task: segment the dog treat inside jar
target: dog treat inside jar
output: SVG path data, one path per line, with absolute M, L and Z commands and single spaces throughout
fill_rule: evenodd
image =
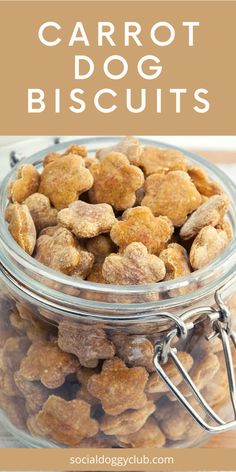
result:
M 236 394 L 234 390 L 234 369 L 236 365 L 236 337 L 234 330 L 236 306 L 235 253 L 236 190 L 233 184 L 222 171 L 197 156 L 147 140 L 126 137 L 119 142 L 113 138 L 81 139 L 69 144 L 58 144 L 23 161 L 6 177 L 1 186 L 0 238 L 1 242 L 0 345 L 0 421 L 20 439 L 31 446 L 125 448 L 148 447 L 192 447 L 204 443 L 210 436 L 235 427 L 236 421 L 232 399 Z

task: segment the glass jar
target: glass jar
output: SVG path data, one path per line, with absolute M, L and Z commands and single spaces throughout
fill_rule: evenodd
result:
M 22 442 L 32 447 L 191 447 L 204 443 L 213 434 L 236 427 L 236 400 L 234 374 L 236 363 L 235 338 L 233 327 L 236 311 L 236 280 L 235 276 L 236 254 L 236 236 L 221 256 L 208 266 L 184 278 L 143 286 L 114 286 L 76 280 L 45 267 L 22 251 L 9 234 L 4 217 L 7 200 L 7 186 L 16 175 L 17 165 L 2 183 L 0 192 L 0 247 L 1 307 L 0 330 L 0 420 Z M 202 166 L 213 179 L 219 182 L 231 199 L 229 218 L 235 236 L 236 226 L 236 189 L 232 182 L 220 169 L 194 154 L 184 152 L 190 162 Z M 89 138 L 58 144 L 27 158 L 24 162 L 32 163 L 40 170 L 44 155 L 49 152 L 62 151 L 71 143 L 86 144 L 90 153 L 101 147 L 114 144 L 115 138 Z M 169 147 L 147 139 L 142 141 L 143 145 Z

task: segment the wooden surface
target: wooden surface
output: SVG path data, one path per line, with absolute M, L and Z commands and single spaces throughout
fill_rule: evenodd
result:
M 234 164 L 232 163 L 236 164 L 236 152 L 215 151 L 209 152 L 211 151 L 197 150 L 196 149 L 195 153 L 200 155 L 201 156 L 206 158 L 215 163 Z
M 213 437 L 211 441 L 205 446 L 202 447 L 213 448 L 236 448 L 236 431 L 234 432 L 230 432 L 218 435 Z

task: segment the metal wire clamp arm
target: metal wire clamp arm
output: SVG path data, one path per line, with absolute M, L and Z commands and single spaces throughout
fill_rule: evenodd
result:
M 236 385 L 230 338 L 236 349 L 236 335 L 232 330 L 232 317 L 228 308 L 223 302 L 219 290 L 215 295 L 217 308 L 207 307 L 203 307 L 186 311 L 180 318 L 180 323 L 175 318 L 176 326 L 166 337 L 162 342 L 156 345 L 154 360 L 154 364 L 157 372 L 173 394 L 199 425 L 204 429 L 210 433 L 218 433 L 227 431 L 236 428 Z M 217 337 L 221 340 L 223 349 L 228 380 L 228 384 L 234 417 L 232 421 L 225 421 L 217 415 L 202 395 L 192 380 L 190 376 L 178 358 L 177 349 L 172 347 L 173 339 L 177 336 L 182 339 L 186 337 L 186 332 L 194 328 L 195 325 L 200 323 L 207 319 L 211 322 L 212 333 L 206 338 L 209 342 L 212 338 Z M 182 394 L 180 390 L 172 381 L 166 373 L 163 365 L 170 359 L 181 374 L 185 383 L 189 388 L 193 396 L 197 401 L 199 406 L 202 411 L 202 415 L 193 407 L 186 397 Z M 199 316 L 195 322 L 190 322 L 191 318 L 195 317 Z M 183 331 L 183 319 L 187 328 Z

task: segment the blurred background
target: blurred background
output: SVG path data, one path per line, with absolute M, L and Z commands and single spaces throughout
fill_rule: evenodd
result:
M 236 179 L 236 136 L 149 136 L 151 139 L 184 148 L 187 150 L 193 151 L 220 165 L 231 177 Z M 9 157 L 10 153 L 15 152 L 21 157 L 30 155 L 37 151 L 53 144 L 57 137 L 51 136 L 39 136 L 35 137 L 29 136 L 0 136 L 0 179 L 9 171 Z M 72 140 L 75 138 L 79 138 L 79 136 L 60 136 L 61 141 Z
M 217 164 L 236 182 L 236 136 L 147 136 L 151 139 L 175 146 L 183 148 L 190 151 L 193 151 L 211 161 Z M 1 180 L 10 169 L 10 161 L 9 156 L 15 153 L 17 158 L 27 157 L 42 149 L 44 149 L 54 144 L 58 137 L 54 136 L 2 136 L 0 139 L 0 178 Z M 60 141 L 69 141 L 83 136 L 59 136 Z
M 155 139 L 166 142 L 170 142 L 170 144 L 176 144 L 177 146 L 191 148 L 197 148 L 200 146 L 207 149 L 211 148 L 217 150 L 217 149 L 228 150 L 236 151 L 236 136 L 159 136 L 149 136 L 150 138 Z M 20 141 L 24 141 L 28 139 L 32 139 L 32 136 L 0 136 L 0 145 L 6 145 L 11 144 Z M 73 139 L 73 136 L 62 136 L 62 139 Z M 45 138 L 53 138 L 51 137 L 41 136 L 37 136 L 36 139 Z

